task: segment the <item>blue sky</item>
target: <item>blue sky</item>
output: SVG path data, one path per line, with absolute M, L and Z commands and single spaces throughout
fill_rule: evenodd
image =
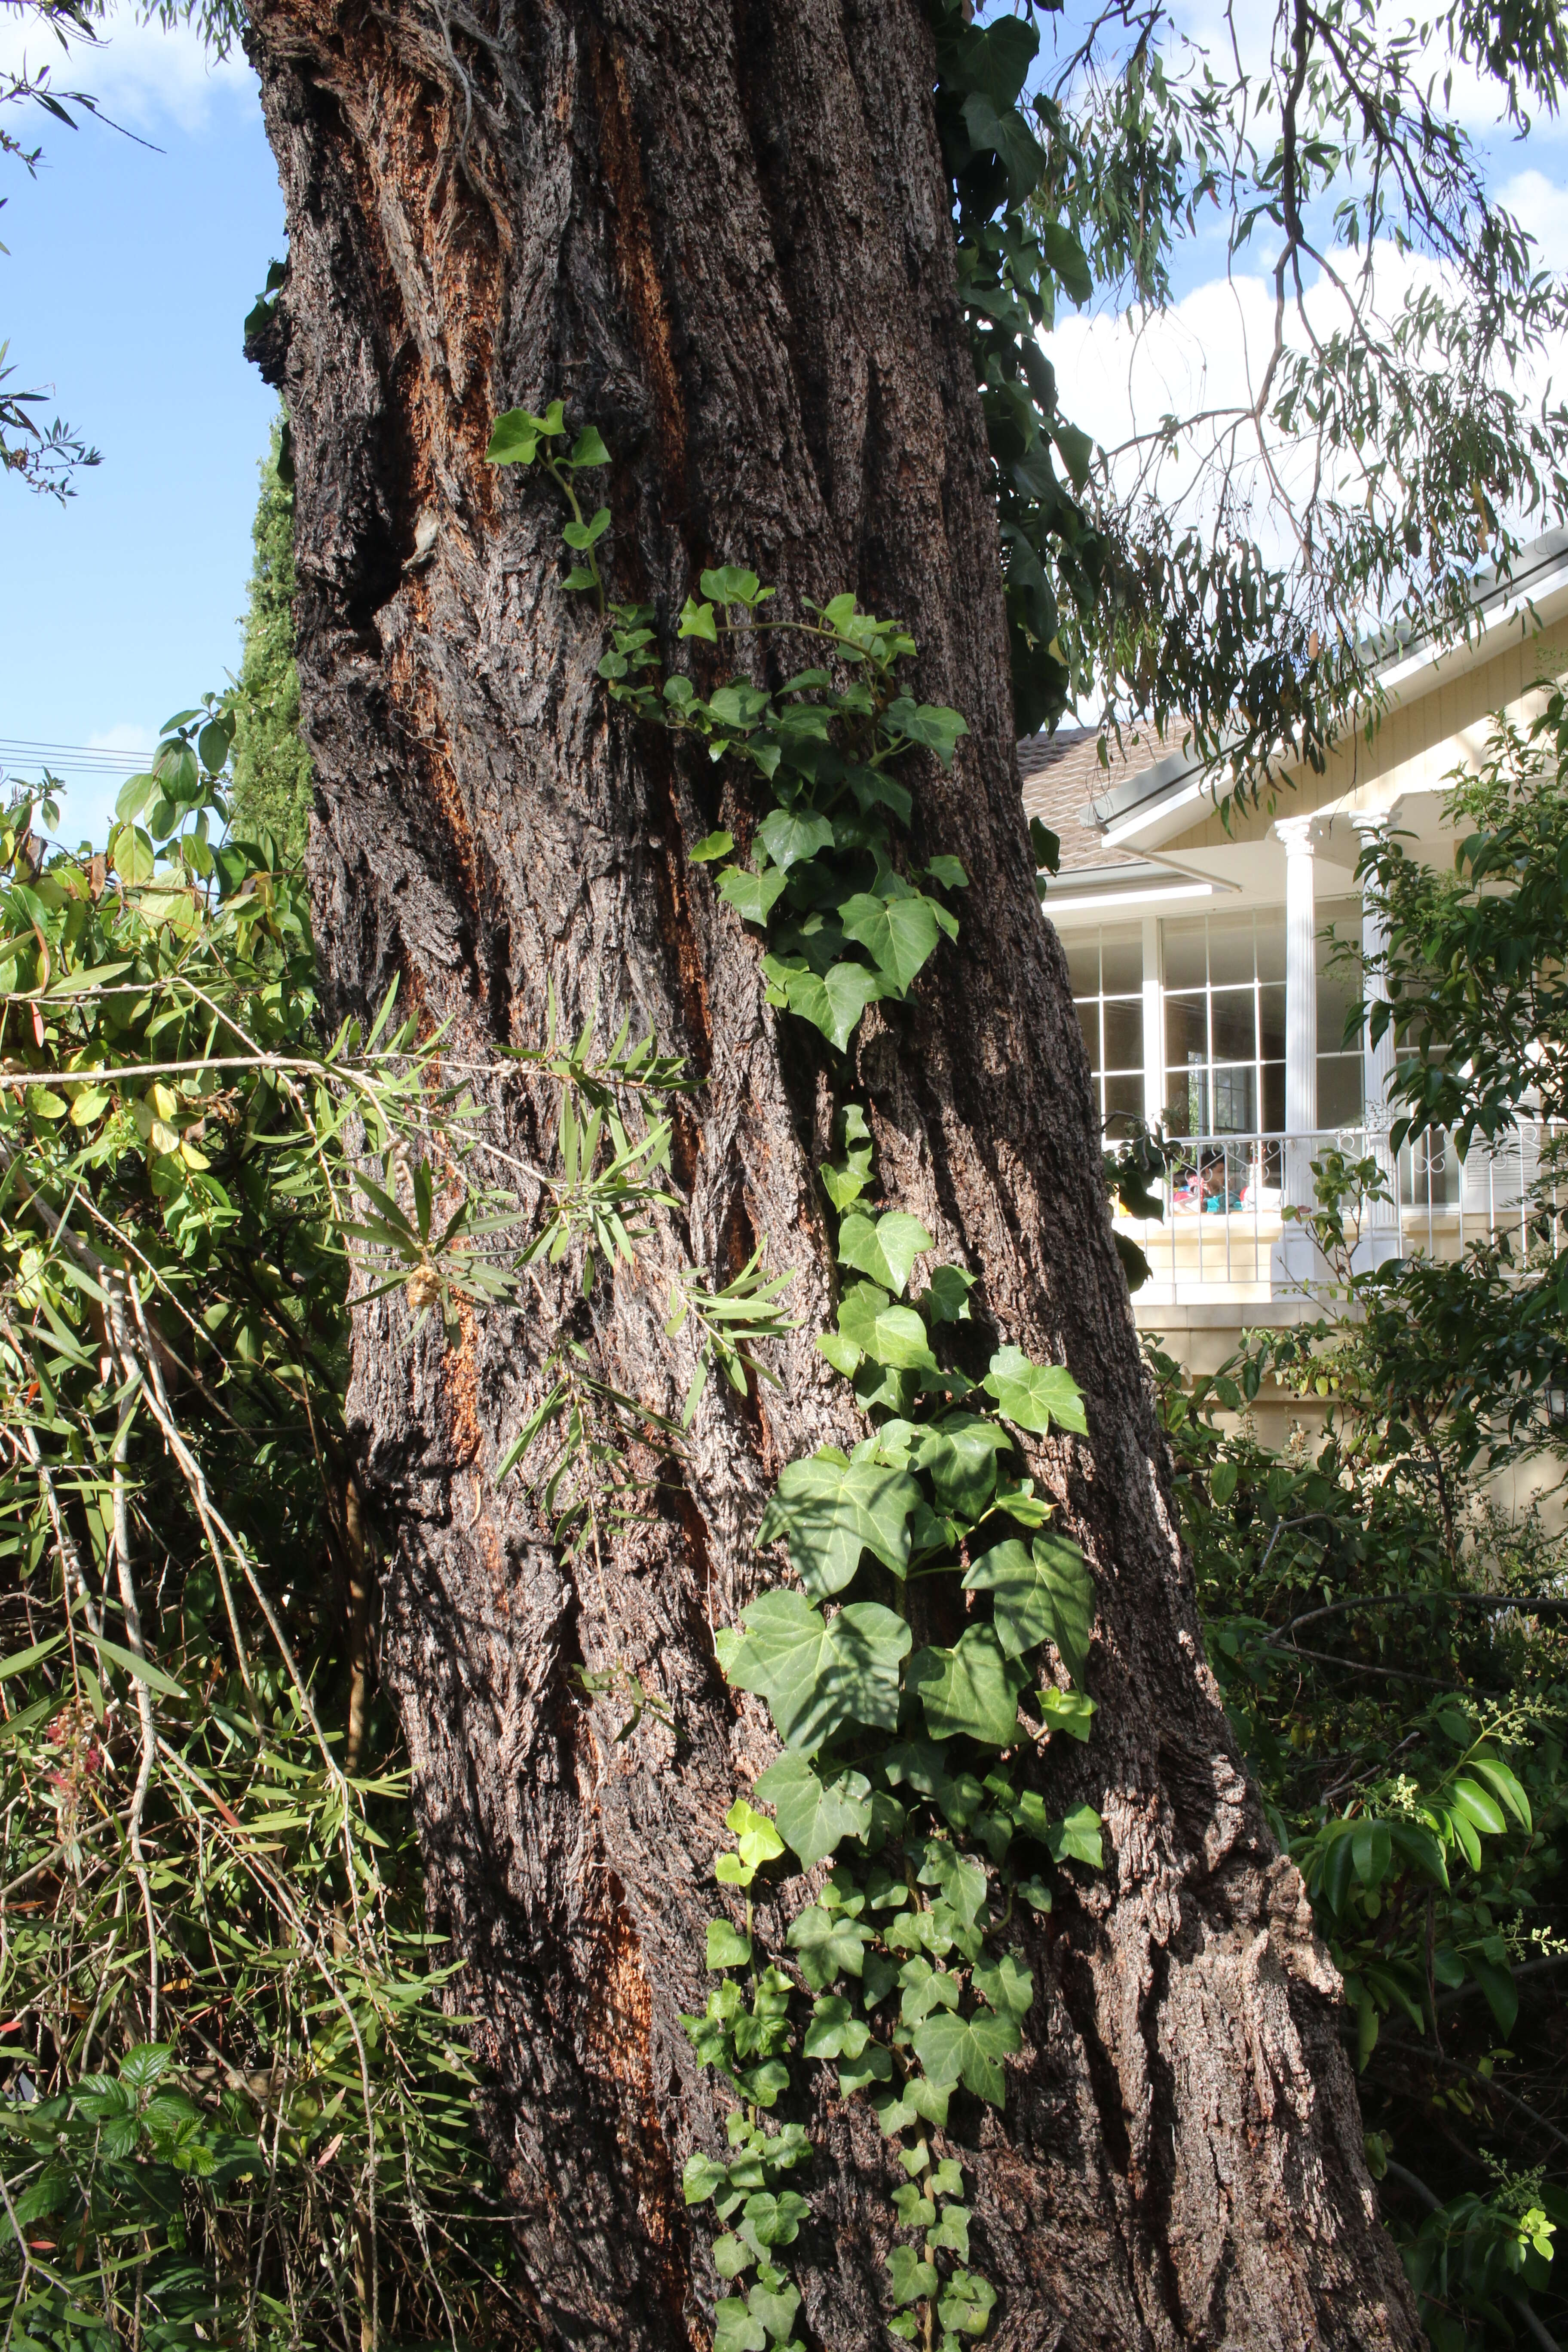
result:
M 18 384 L 51 384 L 58 408 L 102 448 L 103 459 L 65 509 L 0 482 L 0 740 L 149 748 L 163 719 L 237 668 L 258 469 L 275 404 L 240 353 L 242 320 L 283 242 L 282 205 L 249 71 L 238 57 L 212 69 L 194 35 L 140 26 L 124 8 L 109 21 L 107 47 L 56 67 L 60 83 L 80 82 L 150 147 L 89 121 L 74 133 L 37 116 L 47 154 L 36 182 L 13 165 L 1 173 L 0 341 L 8 338 Z M 1224 288 L 1218 221 L 1181 257 L 1181 310 L 1133 342 L 1124 320 L 1062 321 L 1053 341 L 1065 406 L 1111 442 L 1147 403 L 1231 391 L 1243 350 L 1237 291 Z M 1496 179 L 1559 269 L 1568 265 L 1568 142 L 1558 124 L 1540 123 L 1524 150 L 1500 140 L 1492 151 Z M 99 833 L 129 761 L 115 773 L 73 783 L 61 826 L 68 839 Z M 1221 33 L 1214 0 L 1177 0 L 1190 30 L 1212 43 Z M 0 63 L 19 61 L 26 11 L 0 7 Z M 1258 310 L 1264 289 L 1254 279 L 1242 307 Z M 1485 116 L 1456 93 L 1483 139 Z M 8 759 L 11 772 L 27 777 L 37 766 Z
M 66 507 L 0 481 L 0 740 L 134 747 L 151 744 L 163 719 L 237 667 L 259 458 L 275 402 L 241 354 L 241 323 L 283 242 L 283 206 L 251 76 L 240 58 L 210 71 L 194 37 L 139 27 L 122 16 L 110 22 L 108 49 L 55 64 L 57 85 L 91 89 L 105 109 L 162 152 L 89 121 L 73 133 L 38 112 L 30 136 L 46 146 L 37 179 L 6 165 L 0 227 L 0 341 L 9 340 L 16 385 L 50 384 L 56 407 L 103 451 Z M 73 783 L 61 819 L 67 838 L 100 831 L 118 780 Z M 19 760 L 5 762 L 16 776 L 36 772 Z M 29 58 L 49 56 L 29 35 Z

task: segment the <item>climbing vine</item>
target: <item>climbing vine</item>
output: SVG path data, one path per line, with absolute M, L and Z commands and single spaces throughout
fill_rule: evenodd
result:
M 887 2325 L 896 2336 L 949 2351 L 987 2329 L 996 2291 L 973 2262 L 961 2161 L 931 2146 L 961 2094 L 1000 2106 L 1035 1990 L 1016 1923 L 1050 1910 L 1058 1871 L 1101 1864 L 1100 1817 L 1084 1803 L 1056 1816 L 1034 1780 L 1052 1738 L 1088 1739 L 1095 1705 L 1084 1685 L 1095 1604 L 1089 1568 L 1021 1466 L 1020 1438 L 1087 1432 L 1081 1397 L 1067 1370 L 998 1346 L 978 1381 L 951 1360 L 974 1279 L 963 1266 L 931 1263 L 934 1239 L 915 1216 L 879 1201 L 866 1108 L 843 1086 L 832 1156 L 819 1171 L 842 1279 L 834 1324 L 816 1345 L 853 1389 L 869 1428 L 849 1454 L 831 1445 L 784 1467 L 754 1538 L 790 1568 L 716 1637 L 726 1679 L 766 1702 L 783 1752 L 726 1816 L 734 1841 L 712 1865 L 730 1906 L 708 1924 L 706 1960 L 717 1981 L 702 2014 L 683 2020 L 699 2057 L 734 2088 L 726 2158 L 693 2154 L 683 2175 L 689 2206 L 713 2206 L 715 2268 L 732 2291 L 717 2304 L 713 2352 L 793 2351 L 800 2299 L 788 2255 L 806 2218 L 811 2139 L 798 2121 L 771 2122 L 805 2063 L 834 2066 L 839 2095 L 869 2101 L 906 2176 L 894 2191 Z M 900 624 L 860 613 L 850 594 L 780 619 L 754 572 L 731 566 L 705 571 L 679 618 L 678 638 L 742 652 L 766 632 L 806 641 L 816 661 L 772 688 L 732 674 L 710 692 L 663 663 L 651 609 L 609 599 L 595 551 L 611 524 L 605 507 L 584 518 L 577 477 L 609 461 L 593 426 L 570 441 L 560 403 L 499 419 L 489 452 L 494 463 L 541 463 L 570 504 L 568 587 L 595 595 L 609 640 L 598 667 L 611 697 L 638 716 L 759 772 L 772 799 L 742 857 L 726 829 L 692 845 L 693 862 L 719 864 L 718 891 L 764 939 L 768 1000 L 814 1027 L 841 1057 L 869 1003 L 902 999 L 958 919 L 950 902 L 969 882 L 957 858 L 900 864 L 912 793 L 897 770 L 915 751 L 951 766 L 964 719 L 901 691 L 898 670 L 917 648 Z M 771 1952 L 758 1934 L 756 1892 L 833 1865 Z

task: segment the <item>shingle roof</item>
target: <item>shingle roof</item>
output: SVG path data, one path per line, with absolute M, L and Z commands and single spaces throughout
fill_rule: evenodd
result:
M 1061 844 L 1061 870 L 1143 864 L 1138 853 L 1106 848 L 1099 832 L 1081 821 L 1088 805 L 1123 776 L 1146 762 L 1146 751 L 1137 746 L 1131 758 L 1119 751 L 1112 738 L 1107 743 L 1109 767 L 1100 764 L 1098 729 L 1063 729 L 1023 740 L 1017 746 L 1025 810 L 1058 835 Z

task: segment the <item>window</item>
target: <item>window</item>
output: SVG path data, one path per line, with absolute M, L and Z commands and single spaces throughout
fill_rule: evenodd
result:
M 1362 908 L 1359 898 L 1321 901 L 1316 906 L 1317 1065 L 1317 1123 L 1321 1129 L 1361 1126 L 1364 1116 L 1364 1057 L 1359 1036 L 1349 1051 L 1343 1049 L 1346 1012 L 1360 1000 Z
M 1162 927 L 1164 986 L 1164 1117 L 1168 1131 L 1181 1137 L 1277 1130 L 1284 1126 L 1285 993 L 1283 909 L 1271 908 L 1254 913 L 1207 916 L 1165 922 Z
M 1064 940 L 1068 960 L 1074 1002 L 1086 1044 L 1102 1123 L 1117 1122 L 1119 1132 L 1142 1118 L 1144 1110 L 1142 926 L 1126 925 L 1068 934 Z

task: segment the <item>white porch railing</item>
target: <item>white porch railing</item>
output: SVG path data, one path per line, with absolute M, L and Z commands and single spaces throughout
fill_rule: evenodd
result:
M 1478 1138 L 1463 1160 L 1447 1135 L 1432 1134 L 1403 1147 L 1394 1168 L 1386 1139 L 1363 1128 L 1329 1129 L 1297 1137 L 1277 1132 L 1216 1134 L 1183 1139 L 1162 1187 L 1165 1214 L 1160 1222 L 1116 1215 L 1117 1229 L 1139 1244 L 1150 1264 L 1151 1280 L 1135 1294 L 1139 1308 L 1174 1303 L 1258 1303 L 1301 1295 L 1302 1238 L 1281 1213 L 1285 1200 L 1310 1198 L 1310 1162 L 1334 1148 L 1352 1160 L 1377 1155 L 1390 1170 L 1392 1202 L 1365 1207 L 1360 1231 L 1368 1258 L 1422 1254 L 1456 1258 L 1471 1241 L 1508 1233 L 1521 1261 L 1532 1244 L 1528 1222 L 1538 1210 L 1545 1148 L 1563 1131 L 1554 1123 L 1526 1120 L 1490 1148 Z M 1289 1234 L 1295 1265 L 1288 1271 L 1281 1244 Z

